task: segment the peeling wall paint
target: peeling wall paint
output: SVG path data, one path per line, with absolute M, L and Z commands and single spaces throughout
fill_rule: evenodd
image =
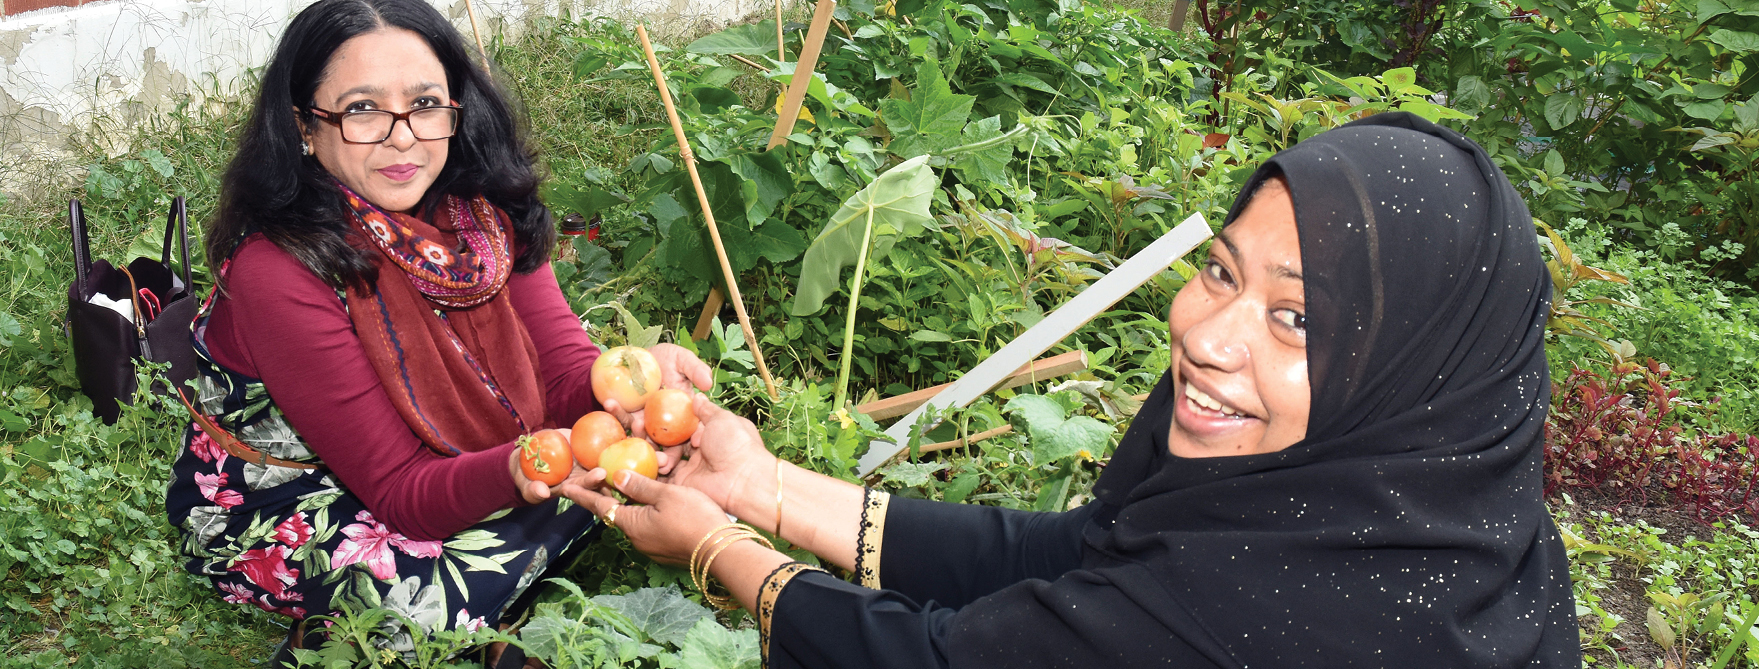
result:
M 123 126 L 203 100 L 207 94 L 236 92 L 269 57 L 280 34 L 293 15 L 315 0 L 115 0 L 69 8 L 47 9 L 0 19 L 0 192 L 8 191 L 9 166 L 40 164 L 64 152 L 67 136 L 98 122 Z M 725 24 L 769 4 L 769 0 L 473 0 L 485 40 L 494 34 L 513 36 L 539 16 L 594 16 L 649 20 L 663 33 Z M 469 20 L 464 0 L 429 0 L 470 39 Z

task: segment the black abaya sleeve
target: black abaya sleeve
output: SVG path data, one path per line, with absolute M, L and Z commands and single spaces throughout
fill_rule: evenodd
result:
M 893 497 L 887 505 L 882 537 L 863 536 L 864 544 L 878 544 L 878 581 L 863 584 L 898 592 L 920 602 L 932 601 L 956 609 L 978 598 L 1028 579 L 1052 580 L 1082 565 L 1082 528 L 1096 513 L 1098 502 L 1067 512 L 1032 512 L 965 504 L 952 504 Z
M 1137 596 L 1165 596 L 1151 583 L 1140 594 L 1127 593 L 1114 576 L 1128 583 L 1132 575 L 1105 570 L 1072 570 L 1054 581 L 1032 580 L 1020 582 L 977 600 L 957 611 L 932 602 L 920 603 L 897 592 L 876 590 L 848 583 L 818 571 L 800 570 L 775 587 L 780 593 L 765 605 L 767 669 L 953 669 L 1061 667 L 1075 669 L 1150 666 L 1178 669 L 1204 669 L 1235 665 L 1208 635 L 1188 640 L 1170 629 L 1199 629 L 1194 620 L 1163 620 L 1164 612 L 1152 612 L 1137 601 Z M 1142 582 L 1127 587 L 1144 588 Z

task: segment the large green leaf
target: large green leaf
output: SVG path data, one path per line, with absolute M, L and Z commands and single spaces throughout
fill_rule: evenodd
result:
M 735 26 L 699 39 L 685 47 L 686 51 L 702 54 L 736 54 L 774 57 L 776 53 L 776 25 L 773 19 L 753 24 Z
M 1759 34 L 1735 31 L 1724 28 L 1714 31 L 1710 36 L 1711 41 L 1731 50 L 1743 53 L 1759 51 Z
M 1010 181 L 1006 168 L 1013 157 L 1013 141 L 1004 141 L 994 146 L 957 155 L 955 167 L 965 174 L 967 180 L 982 183 L 1006 184 Z M 992 116 L 968 124 L 963 131 L 962 141 L 966 146 L 1002 136 L 1000 116 Z
M 917 84 L 909 99 L 887 98 L 881 102 L 881 115 L 894 138 L 888 149 L 900 157 L 911 158 L 963 143 L 961 134 L 976 97 L 952 93 L 936 62 L 931 59 L 925 61 L 919 70 Z
M 1582 99 L 1573 95 L 1559 93 L 1549 96 L 1546 100 L 1544 108 L 1545 119 L 1554 131 L 1562 129 L 1581 117 L 1584 107 Z
M 734 631 L 721 626 L 712 616 L 698 622 L 690 630 L 681 647 L 679 669 L 759 669 L 761 664 L 759 641 L 757 630 L 750 628 Z
M 1003 410 L 1024 422 L 1033 450 L 1033 463 L 1042 465 L 1077 455 L 1084 451 L 1093 456 L 1101 455 L 1113 430 L 1103 422 L 1087 416 L 1066 417 L 1065 409 L 1053 400 L 1042 396 L 1022 394 L 1008 401 Z
M 748 225 L 755 228 L 768 218 L 776 205 L 793 190 L 793 181 L 791 175 L 774 152 L 757 153 L 739 153 L 728 156 L 722 160 L 742 179 L 741 187 L 745 203 L 745 215 Z
M 839 289 L 839 275 L 843 267 L 854 264 L 860 254 L 864 232 L 871 214 L 874 249 L 886 249 L 896 237 L 916 235 L 930 218 L 929 206 L 935 182 L 934 172 L 927 164 L 927 156 L 919 156 L 898 165 L 846 200 L 809 247 L 802 262 L 800 278 L 792 313 L 800 317 L 815 313 L 829 296 Z M 876 260 L 884 253 L 873 253 Z
M 714 624 L 713 617 L 709 610 L 683 596 L 676 587 L 661 588 L 644 588 L 625 595 L 601 595 L 590 598 L 592 602 L 616 611 L 624 616 L 652 640 L 683 647 L 693 627 L 705 619 Z
M 770 220 L 751 233 L 749 245 L 754 252 L 773 263 L 779 264 L 788 262 L 798 257 L 807 247 L 807 240 L 799 230 L 779 220 Z

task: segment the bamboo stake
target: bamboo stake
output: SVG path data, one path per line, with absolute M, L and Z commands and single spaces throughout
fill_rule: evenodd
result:
M 465 0 L 465 4 L 471 25 L 476 44 L 482 61 L 482 68 L 486 74 L 493 75 L 490 71 L 490 66 L 478 24 L 477 17 L 473 5 L 470 0 Z
M 744 307 L 739 289 L 714 218 L 710 202 L 698 173 L 694 155 L 690 148 L 680 119 L 675 109 L 667 84 L 644 25 L 638 25 L 636 29 L 679 147 L 680 156 L 689 174 L 719 261 L 727 288 L 747 344 L 753 355 L 755 365 L 766 386 L 769 397 L 773 400 L 779 400 L 779 393 L 762 356 L 757 339 Z
M 815 10 L 812 22 L 784 100 L 784 104 L 767 148 L 772 149 L 783 143 L 788 135 L 792 133 L 813 74 L 836 4 L 836 0 L 819 0 Z
M 777 62 L 785 62 L 785 45 L 783 31 L 783 0 L 775 0 L 777 43 L 778 49 Z
M 691 335 L 692 339 L 699 341 L 706 340 L 710 335 L 713 323 L 713 319 L 724 303 L 724 297 L 718 288 L 711 288 L 703 306 L 701 313 Z

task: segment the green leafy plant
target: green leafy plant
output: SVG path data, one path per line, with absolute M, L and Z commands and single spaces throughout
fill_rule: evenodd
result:
M 926 156 L 919 156 L 898 165 L 846 200 L 806 251 L 793 310 L 795 316 L 809 315 L 817 311 L 835 283 L 842 268 L 852 261 L 856 268 L 849 287 L 850 297 L 835 402 L 840 407 L 846 400 L 855 322 L 863 278 L 870 253 L 882 258 L 899 237 L 908 237 L 920 233 L 931 219 L 928 213 L 928 202 L 933 183 L 933 172 L 927 165 Z

